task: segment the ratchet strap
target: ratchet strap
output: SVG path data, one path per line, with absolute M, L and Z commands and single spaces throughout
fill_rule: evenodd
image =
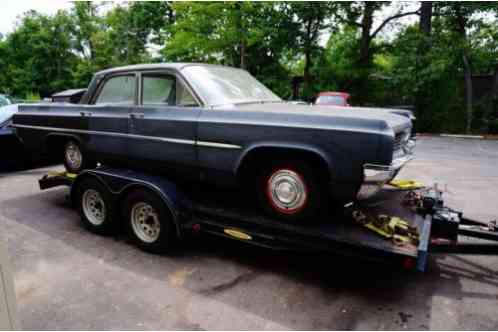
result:
M 425 187 L 423 183 L 413 180 L 393 180 L 388 184 L 399 189 L 408 190 L 413 190 L 420 189 Z
M 71 173 L 67 172 L 57 172 L 51 171 L 53 172 L 49 172 L 46 174 L 50 177 L 59 176 L 70 178 L 73 179 L 77 177 L 78 174 Z
M 400 218 L 386 215 L 369 216 L 359 210 L 354 210 L 352 216 L 354 221 L 372 231 L 390 240 L 397 245 L 413 244 L 418 246 L 419 240 L 419 234 L 417 228 L 409 225 L 406 221 Z

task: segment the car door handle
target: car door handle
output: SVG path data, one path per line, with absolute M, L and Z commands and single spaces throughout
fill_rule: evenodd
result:
M 144 113 L 139 113 L 133 112 L 135 113 L 130 113 L 130 118 L 135 119 L 140 119 L 144 118 Z
M 89 112 L 84 111 L 80 112 L 80 115 L 83 117 L 88 117 L 92 115 L 92 113 L 90 112 Z

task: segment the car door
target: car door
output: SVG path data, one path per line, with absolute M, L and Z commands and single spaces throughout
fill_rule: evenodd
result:
M 88 112 L 82 112 L 82 116 L 86 116 L 88 120 L 89 139 L 86 145 L 88 152 L 94 155 L 99 162 L 109 161 L 128 158 L 129 150 L 129 144 L 128 139 L 130 115 L 137 102 L 138 87 L 136 74 L 132 72 L 126 73 L 118 73 L 104 78 L 97 89 L 94 97 L 91 102 L 92 106 L 88 107 Z
M 132 158 L 142 163 L 144 167 L 172 171 L 186 175 L 197 176 L 197 160 L 196 147 L 197 121 L 201 111 L 198 103 L 182 79 L 173 72 L 165 71 L 158 72 L 140 72 L 139 77 L 140 86 L 139 93 L 139 107 L 130 114 L 130 147 Z

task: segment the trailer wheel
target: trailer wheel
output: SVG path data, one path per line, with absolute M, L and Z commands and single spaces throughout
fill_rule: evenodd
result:
M 92 178 L 88 178 L 81 181 L 76 187 L 75 196 L 78 211 L 85 227 L 94 233 L 102 235 L 110 235 L 115 229 L 111 211 L 111 201 L 109 191 L 97 180 Z
M 173 248 L 177 240 L 173 220 L 173 216 L 163 201 L 155 194 L 147 190 L 135 190 L 128 195 L 124 200 L 123 205 L 123 216 L 126 221 L 128 231 L 136 245 L 145 251 L 157 254 L 167 253 Z

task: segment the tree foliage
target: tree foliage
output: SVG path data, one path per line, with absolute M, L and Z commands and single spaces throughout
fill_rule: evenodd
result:
M 95 72 L 109 67 L 146 62 L 169 61 L 186 61 L 216 63 L 245 68 L 282 97 L 289 98 L 297 91 L 299 99 L 310 100 L 320 91 L 347 91 L 353 96 L 353 104 L 372 106 L 415 105 L 421 131 L 498 132 L 497 92 L 498 88 L 498 6 L 496 2 L 427 2 L 423 3 L 359 2 L 133 2 L 116 4 L 75 1 L 71 9 L 49 16 L 31 10 L 21 16 L 12 32 L 0 37 L 0 91 L 24 98 L 46 97 L 59 90 L 86 86 Z M 482 96 L 474 82 L 475 75 L 494 75 L 496 83 L 491 87 L 495 92 Z M 296 82 L 301 82 L 300 89 L 295 91 Z

